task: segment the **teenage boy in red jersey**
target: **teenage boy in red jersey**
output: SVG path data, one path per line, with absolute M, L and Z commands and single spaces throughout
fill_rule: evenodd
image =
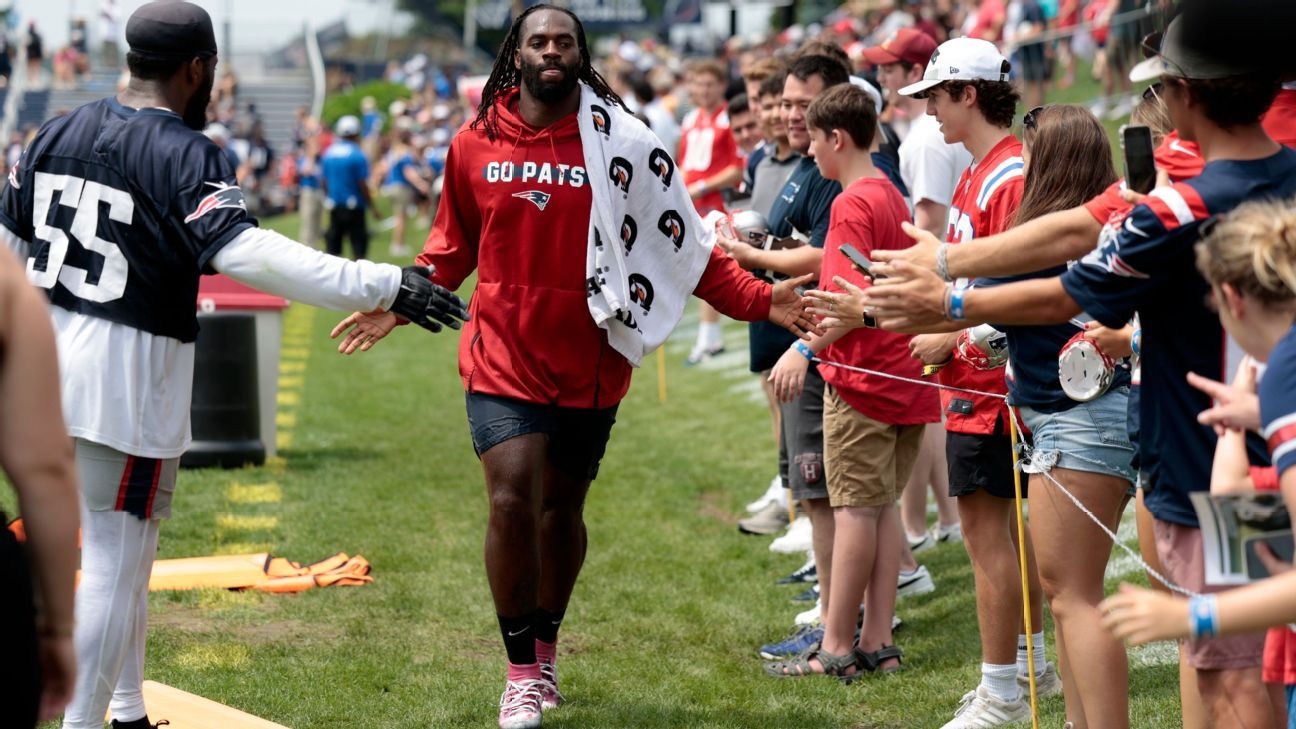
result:
M 445 182 L 434 226 L 419 261 L 435 268 L 434 280 L 455 289 L 476 269 L 479 281 L 471 301 L 472 322 L 461 340 L 459 362 L 475 449 L 481 458 L 490 503 L 485 552 L 487 572 L 510 666 L 498 716 L 501 729 L 540 727 L 542 708 L 560 704 L 555 665 L 557 633 L 585 556 L 587 542 L 582 510 L 586 493 L 597 472 L 619 404 L 629 388 L 631 366 L 593 321 L 587 302 L 586 266 L 593 185 L 605 170 L 586 170 L 578 119 L 582 81 L 610 105 L 620 101 L 592 67 L 583 28 L 574 13 L 548 5 L 536 5 L 515 20 L 485 89 L 479 115 L 455 136 L 446 161 Z M 809 326 L 794 289 L 809 278 L 792 279 L 773 288 L 746 273 L 719 250 L 713 250 L 694 292 L 733 318 Z M 336 334 L 355 324 L 341 346 L 343 352 L 366 349 L 396 326 L 391 316 L 355 314 L 337 327 Z M 634 172 L 653 180 L 675 174 L 668 157 Z M 649 159 L 649 150 L 635 148 L 632 159 Z M 691 216 L 684 225 L 702 224 Z M 639 230 L 639 238 L 658 231 Z
M 1002 399 L 942 389 L 941 398 L 946 417 L 948 463 L 951 495 L 957 497 L 965 539 L 974 568 L 983 657 L 981 682 L 949 727 L 993 726 L 1029 717 L 1029 706 L 1022 700 L 1018 676 L 1027 673 L 1024 636 L 1018 632 L 1022 613 L 1020 581 L 1013 517 L 1014 482 L 1007 407 Z M 946 239 L 951 246 L 1009 228 L 1021 199 L 1024 181 L 1021 143 L 1010 132 L 1019 95 L 1008 79 L 1009 64 L 989 41 L 967 38 L 946 41 L 932 54 L 923 80 L 899 90 L 904 95 L 927 99 L 928 113 L 936 118 L 947 143 L 963 143 L 974 160 L 960 178 L 949 208 Z M 911 349 L 928 364 L 946 363 L 937 376 L 943 385 L 991 393 L 1007 394 L 1003 369 L 979 370 L 952 354 L 960 332 L 914 336 Z M 1043 626 L 1037 578 L 1031 569 L 1033 626 Z M 1042 631 L 1033 635 L 1036 671 L 1045 672 Z M 1044 691 L 1054 693 L 1059 689 L 1055 671 L 1040 676 Z

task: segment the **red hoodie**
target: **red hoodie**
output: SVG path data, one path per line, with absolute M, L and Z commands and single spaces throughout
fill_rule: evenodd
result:
M 631 364 L 608 344 L 606 333 L 594 323 L 587 305 L 585 276 L 591 195 L 575 113 L 545 128 L 530 127 L 518 114 L 516 88 L 498 101 L 492 111 L 499 132 L 492 142 L 483 128 L 463 127 L 451 142 L 446 161 L 444 186 L 435 221 L 418 263 L 435 267 L 434 281 L 455 291 L 476 268 L 479 279 L 469 307 L 471 315 L 460 340 L 459 367 L 466 391 L 574 408 L 606 408 L 619 403 L 629 388 Z M 766 319 L 770 308 L 770 287 L 751 276 L 715 249 L 694 293 L 729 317 L 750 321 Z

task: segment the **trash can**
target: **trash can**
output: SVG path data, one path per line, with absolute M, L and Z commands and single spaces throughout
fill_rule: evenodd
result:
M 256 437 L 262 445 L 262 456 L 241 463 L 263 463 L 266 456 L 273 456 L 276 452 L 276 419 L 283 310 L 288 306 L 288 300 L 252 289 L 222 275 L 202 276 L 197 303 L 200 328 L 195 353 L 194 413 L 191 418 L 195 444 L 182 460 L 183 466 L 200 465 L 194 460 L 205 461 L 202 465 L 238 466 L 237 458 L 227 458 L 219 463 L 206 454 L 210 444 L 200 435 L 208 425 L 199 426 L 200 390 L 207 379 L 230 377 L 224 370 L 215 371 L 205 368 L 210 359 L 205 353 L 204 340 L 210 321 L 218 328 L 225 326 L 213 318 L 236 313 L 255 322 L 251 329 L 243 328 L 241 336 L 251 335 L 251 347 L 233 343 L 228 344 L 251 357 L 254 367 L 253 387 L 242 386 L 237 397 L 248 398 L 254 403 L 258 424 Z M 213 342 L 224 337 L 213 334 L 208 341 Z M 220 352 L 215 356 L 228 359 L 228 353 Z M 231 362 L 226 367 L 240 367 Z M 228 382 L 220 387 L 233 387 Z
M 202 316 L 195 351 L 194 381 L 191 411 L 192 444 L 181 459 L 181 465 L 187 467 L 235 467 L 264 464 L 267 450 L 261 438 L 258 389 L 256 323 L 254 316 L 247 313 L 213 313 Z

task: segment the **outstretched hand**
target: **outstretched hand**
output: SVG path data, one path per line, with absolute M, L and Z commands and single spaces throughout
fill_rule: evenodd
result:
M 874 317 L 881 328 L 900 332 L 919 333 L 928 331 L 946 321 L 945 306 L 946 282 L 929 269 L 902 260 L 894 263 L 873 266 L 877 277 L 871 287 L 862 293 L 864 312 Z
M 1214 402 L 1211 407 L 1197 415 L 1198 422 L 1215 428 L 1220 435 L 1223 429 L 1242 430 L 1260 430 L 1259 399 L 1256 392 L 1254 365 L 1247 359 L 1242 364 L 1231 386 L 1190 372 L 1187 376 L 1189 384 L 1210 396 Z
M 802 276 L 781 281 L 773 286 L 768 318 L 771 322 L 784 327 L 799 337 L 808 338 L 810 333 L 823 333 L 807 310 L 806 301 L 795 289 L 814 280 L 815 274 L 807 274 Z
M 1130 645 L 1138 645 L 1149 642 L 1189 637 L 1189 609 L 1187 600 L 1164 593 L 1127 584 L 1122 584 L 1119 592 L 1103 601 L 1099 606 L 1102 617 L 1102 624 L 1118 639 L 1126 641 Z
M 870 257 L 874 262 L 883 263 L 905 262 L 930 271 L 936 272 L 936 253 L 941 241 L 930 232 L 907 222 L 902 222 L 902 228 L 907 235 L 915 241 L 915 245 L 903 250 L 875 250 L 870 253 Z
M 858 328 L 868 326 L 865 320 L 864 303 L 864 289 L 839 276 L 835 276 L 832 282 L 843 291 L 835 292 L 820 290 L 806 290 L 808 313 L 821 318 L 819 324 L 823 329 L 842 328 Z
M 355 312 L 337 324 L 330 333 L 330 338 L 335 339 L 345 331 L 346 335 L 339 344 L 338 351 L 348 356 L 357 350 L 368 351 L 375 343 L 389 334 L 400 323 L 396 315 L 380 310 L 372 312 Z

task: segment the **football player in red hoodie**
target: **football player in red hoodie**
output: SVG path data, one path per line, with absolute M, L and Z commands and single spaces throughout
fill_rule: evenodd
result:
M 487 572 L 509 661 L 508 680 L 499 708 L 502 729 L 540 726 L 540 710 L 560 704 L 554 661 L 557 633 L 587 549 L 582 504 L 602 458 L 618 404 L 629 388 L 631 366 L 592 319 L 587 303 L 586 265 L 592 181 L 585 168 L 577 115 L 582 81 L 611 105 L 621 102 L 592 67 L 583 27 L 572 12 L 547 5 L 536 5 L 515 20 L 485 87 L 478 116 L 458 132 L 447 155 L 444 188 L 433 228 L 419 261 L 435 270 L 433 281 L 456 290 L 475 268 L 478 279 L 458 357 L 474 444 L 482 464 L 491 503 L 485 549 Z M 807 279 L 792 279 L 772 288 L 748 274 L 716 248 L 693 292 L 731 318 L 750 321 L 767 319 L 799 332 L 810 326 L 794 288 Z M 335 337 L 350 328 L 339 349 L 345 353 L 367 349 L 396 325 L 394 316 L 355 313 L 336 327 Z

